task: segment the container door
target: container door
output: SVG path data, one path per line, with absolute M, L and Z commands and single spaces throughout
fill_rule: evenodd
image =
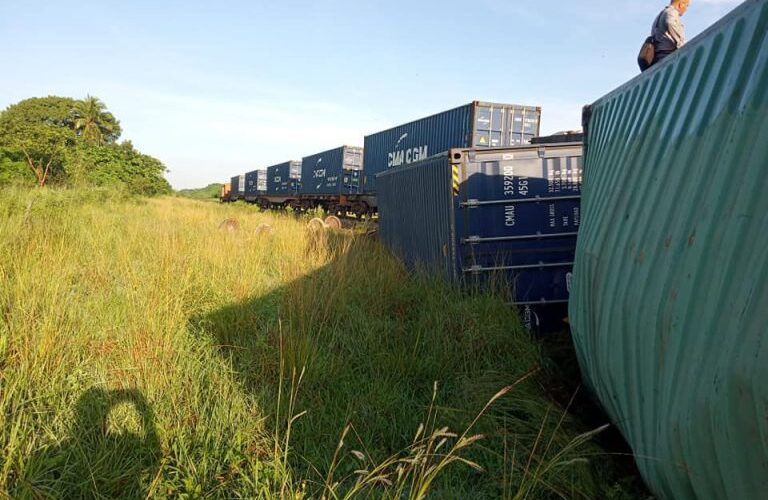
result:
M 580 220 L 581 147 L 547 149 L 529 148 L 499 152 L 467 152 L 461 166 L 461 179 L 456 222 L 460 265 L 466 280 L 473 282 L 503 281 L 510 292 L 510 300 L 518 305 L 563 303 L 567 302 L 577 232 Z
M 475 147 L 488 148 L 497 148 L 509 145 L 504 143 L 503 136 L 505 121 L 505 108 L 502 106 L 496 106 L 479 104 L 475 111 L 475 116 L 474 139 L 473 143 Z
M 343 192 L 347 194 L 355 194 L 360 193 L 361 179 L 362 170 L 353 170 L 345 169 L 343 176 Z

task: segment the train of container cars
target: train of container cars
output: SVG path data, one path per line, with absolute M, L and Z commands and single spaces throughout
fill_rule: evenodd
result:
M 462 106 L 366 136 L 363 148 L 344 146 L 304 157 L 301 161 L 289 161 L 232 177 L 229 190 L 222 190 L 224 201 L 244 200 L 266 208 L 323 209 L 332 214 L 363 217 L 378 214 L 381 239 L 410 267 L 439 272 L 453 281 L 474 286 L 486 285 L 493 280 L 504 279 L 510 302 L 522 308 L 524 321 L 534 330 L 559 328 L 565 318 L 577 230 L 580 220 L 579 205 L 581 178 L 581 135 L 565 135 L 538 138 L 541 114 L 540 107 L 474 101 Z
M 232 177 L 230 193 L 222 197 L 223 201 L 244 200 L 268 208 L 290 207 L 296 210 L 307 210 L 320 207 L 331 213 L 342 215 L 353 214 L 359 217 L 374 215 L 378 210 L 376 175 L 390 168 L 414 163 L 454 147 L 477 148 L 507 147 L 525 144 L 538 134 L 541 111 L 538 107 L 476 101 L 450 110 L 366 136 L 363 147 L 343 146 L 306 156 L 300 161 L 289 161 Z

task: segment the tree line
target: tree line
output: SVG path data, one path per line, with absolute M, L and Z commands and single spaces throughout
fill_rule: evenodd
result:
M 13 183 L 42 186 L 53 184 L 72 186 L 108 186 L 119 187 L 135 194 L 150 195 L 171 193 L 171 187 L 163 175 L 168 171 L 161 161 L 136 150 L 130 141 L 117 142 L 122 133 L 119 121 L 97 97 L 89 96 L 81 100 L 65 97 L 49 96 L 24 99 L 0 112 L 0 184 Z

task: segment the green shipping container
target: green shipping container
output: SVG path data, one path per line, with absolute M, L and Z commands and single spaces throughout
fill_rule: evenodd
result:
M 749 0 L 671 57 L 585 109 L 585 172 L 582 197 L 583 216 L 579 234 L 570 302 L 570 317 L 580 365 L 587 384 L 633 448 L 641 471 L 651 489 L 661 498 L 755 499 L 768 497 L 768 217 L 768 0 Z

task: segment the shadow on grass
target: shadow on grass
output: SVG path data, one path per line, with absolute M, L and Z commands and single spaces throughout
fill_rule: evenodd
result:
M 266 412 L 276 416 L 278 429 L 287 419 L 286 404 L 276 405 L 281 382 L 284 396 L 291 388 L 291 369 L 307 369 L 296 401 L 295 413 L 307 411 L 292 427 L 290 455 L 291 464 L 299 476 L 323 480 L 346 425 L 352 424 L 343 454 L 355 449 L 379 461 L 408 447 L 425 416 L 437 380 L 441 423 L 462 431 L 482 407 L 500 389 L 534 368 L 538 361 L 531 346 L 519 344 L 510 331 L 521 327 L 502 302 L 462 298 L 442 281 L 415 280 L 371 238 L 328 234 L 316 249 L 310 244 L 307 252 L 324 251 L 331 255 L 326 266 L 272 291 L 191 319 L 190 329 L 211 337 L 246 389 L 257 396 Z M 486 480 L 488 476 L 466 468 L 460 481 Z M 340 476 L 359 468 L 361 464 L 345 459 L 338 469 Z M 517 351 L 520 357 L 513 362 L 507 353 Z M 483 321 L 486 317 L 495 318 L 488 328 Z M 281 381 L 280 359 L 285 367 Z
M 11 491 L 11 498 L 143 498 L 147 496 L 145 485 L 149 485 L 157 472 L 160 454 L 160 448 L 153 411 L 140 391 L 134 389 L 110 390 L 92 387 L 79 398 L 75 408 L 74 423 L 68 437 L 57 446 L 47 448 L 29 458 L 22 477 L 17 481 L 16 491 Z M 129 427 L 136 427 L 139 423 L 142 431 L 124 430 L 115 433 L 110 429 L 109 420 L 110 414 L 124 404 L 131 408 L 121 408 L 120 416 Z
M 331 256 L 326 266 L 272 291 L 191 319 L 190 329 L 211 338 L 244 388 L 256 396 L 281 436 L 288 417 L 287 394 L 291 389 L 291 369 L 306 370 L 292 413 L 306 412 L 291 428 L 289 459 L 296 476 L 323 482 L 345 427 L 351 424 L 335 477 L 343 477 L 364 466 L 349 455 L 366 455 L 375 464 L 409 446 L 430 405 L 435 381 L 439 384 L 435 404 L 438 424 L 460 433 L 498 390 L 545 368 L 539 346 L 530 340 L 518 317 L 500 299 L 462 293 L 440 281 L 413 277 L 375 242 L 330 234 L 315 249 L 311 244 L 307 252 L 328 251 Z M 483 465 L 483 473 L 458 464 L 440 478 L 436 494 L 465 498 L 497 497 L 524 487 L 536 492 L 568 491 L 581 498 L 605 497 L 604 490 L 616 487 L 607 458 L 593 461 L 569 459 L 601 451 L 593 447 L 568 448 L 579 433 L 589 430 L 568 418 L 558 419 L 561 411 L 546 395 L 542 376 L 529 377 L 496 403 L 474 430 L 486 437 L 469 451 L 469 458 Z M 532 477 L 529 467 L 544 467 L 551 459 L 563 463 L 562 468 L 553 467 L 546 477 Z M 282 387 L 282 404 L 278 405 L 278 388 Z M 570 450 L 562 456 L 555 456 L 559 450 Z

